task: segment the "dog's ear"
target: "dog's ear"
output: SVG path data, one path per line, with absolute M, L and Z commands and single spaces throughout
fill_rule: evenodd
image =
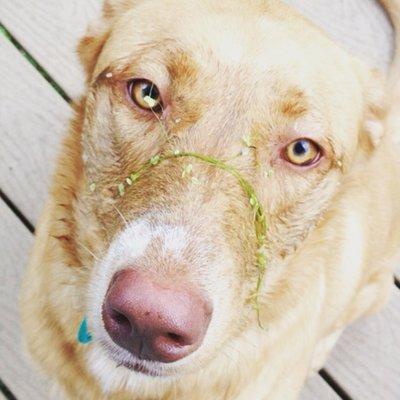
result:
M 87 80 L 90 80 L 98 58 L 109 35 L 114 19 L 121 15 L 133 7 L 139 0 L 106 0 L 103 6 L 102 17 L 98 20 L 90 24 L 84 37 L 80 41 L 77 48 L 78 54 L 86 72 Z
M 106 18 L 113 18 L 116 16 L 120 15 L 125 12 L 132 8 L 133 5 L 137 4 L 138 0 L 106 0 L 104 1 L 103 10 L 103 16 Z
M 364 90 L 364 111 L 363 122 L 361 127 L 359 140 L 362 147 L 367 150 L 371 151 L 379 145 L 384 135 L 384 122 L 386 114 L 386 108 L 385 79 L 381 72 L 374 70 L 364 70 L 362 76 L 362 82 Z
M 89 81 L 91 77 L 95 67 L 98 58 L 108 37 L 110 33 L 111 21 L 103 17 L 100 20 L 90 24 L 84 37 L 80 41 L 77 48 L 78 54 L 81 62 L 85 70 L 87 80 Z

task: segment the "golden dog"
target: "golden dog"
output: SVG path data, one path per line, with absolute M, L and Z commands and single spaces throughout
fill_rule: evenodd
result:
M 106 0 L 102 19 L 91 26 L 78 49 L 87 73 L 87 92 L 80 104 L 59 158 L 49 200 L 38 227 L 36 242 L 22 290 L 23 327 L 30 352 L 52 380 L 57 381 L 68 399 L 190 400 L 219 399 L 296 399 L 308 374 L 319 369 L 345 326 L 356 318 L 382 308 L 392 288 L 392 266 L 399 261 L 400 235 L 400 168 L 396 132 L 396 107 L 400 102 L 395 89 L 400 65 L 396 58 L 388 80 L 381 78 L 328 39 L 322 32 L 279 1 L 271 0 L 185 0 Z M 385 1 L 396 28 L 400 19 L 399 0 Z M 76 336 L 82 319 L 89 327 L 80 326 L 87 344 L 78 343 Z

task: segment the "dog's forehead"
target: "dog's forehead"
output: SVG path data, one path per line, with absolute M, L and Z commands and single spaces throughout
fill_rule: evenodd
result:
M 113 44 L 105 47 L 112 48 L 114 54 L 120 53 L 118 57 L 122 58 L 145 43 L 159 43 L 163 40 L 175 41 L 180 47 L 190 50 L 197 58 L 200 63 L 213 57 L 222 64 L 227 64 L 231 66 L 244 63 L 263 70 L 273 63 L 285 65 L 291 64 L 294 59 L 301 59 L 304 51 L 308 51 L 313 47 L 317 47 L 319 36 L 323 37 L 321 32 L 315 37 L 315 29 L 308 25 L 302 18 L 291 14 L 289 19 L 282 15 L 252 7 L 243 7 L 243 2 L 226 1 L 222 2 L 213 2 L 187 1 L 174 5 L 174 1 L 145 1 L 127 11 L 116 20 L 109 41 Z M 319 50 L 326 51 L 323 45 Z M 309 40 L 314 33 L 313 41 Z
M 127 59 L 145 46 L 156 49 L 160 60 L 165 49 L 164 43 L 176 43 L 175 50 L 182 49 L 192 55 L 200 69 L 209 70 L 216 65 L 221 66 L 228 66 L 232 69 L 247 69 L 257 81 L 262 81 L 272 69 L 284 72 L 277 77 L 289 75 L 306 88 L 311 88 L 316 75 L 330 76 L 330 82 L 334 81 L 340 72 L 349 75 L 349 65 L 345 65 L 349 58 L 320 31 L 291 10 L 285 8 L 283 12 L 279 3 L 257 1 L 253 2 L 229 1 L 218 2 L 196 1 L 175 2 L 174 0 L 160 1 L 142 1 L 115 20 L 112 31 L 98 64 L 97 72 L 106 68 L 111 61 L 118 59 Z M 263 2 L 269 6 L 260 7 Z M 173 45 L 168 51 L 174 51 Z

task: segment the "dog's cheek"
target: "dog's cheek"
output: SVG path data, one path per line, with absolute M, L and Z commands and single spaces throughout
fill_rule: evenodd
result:
M 99 171 L 107 171 L 107 175 L 111 176 L 119 170 L 118 159 L 118 150 L 115 142 L 113 110 L 110 89 L 106 87 L 101 88 L 92 89 L 87 96 L 85 107 L 85 117 L 82 140 L 83 150 L 83 160 L 86 174 L 88 178 L 95 182 Z

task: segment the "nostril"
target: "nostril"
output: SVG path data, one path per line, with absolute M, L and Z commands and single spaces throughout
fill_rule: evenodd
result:
M 169 340 L 170 338 L 171 343 L 181 346 L 185 345 L 187 343 L 185 343 L 186 341 L 182 335 L 179 335 L 175 333 L 170 332 L 166 334 L 166 336 Z
M 192 346 L 195 340 L 189 335 L 172 332 L 168 332 L 163 335 L 163 336 L 166 343 L 170 346 L 177 347 L 175 348 L 182 347 L 188 347 Z
M 125 315 L 114 309 L 112 309 L 110 315 L 111 313 L 111 317 L 113 320 L 117 325 L 118 326 L 125 331 L 131 331 L 132 327 L 131 323 L 127 317 Z

